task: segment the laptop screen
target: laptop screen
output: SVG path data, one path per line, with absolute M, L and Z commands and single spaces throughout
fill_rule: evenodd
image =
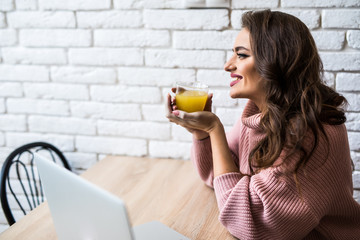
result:
M 102 189 L 38 154 L 36 154 L 35 159 L 48 203 L 55 227 L 59 240 L 102 239 L 114 239 L 133 240 L 133 233 L 124 202 L 117 197 Z

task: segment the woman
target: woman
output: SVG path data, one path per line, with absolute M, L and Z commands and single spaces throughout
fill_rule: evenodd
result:
M 346 129 L 344 123 L 346 119 L 342 106 L 346 104 L 346 99 L 322 83 L 323 67 L 313 39 L 307 27 L 298 19 L 288 14 L 266 10 L 245 13 L 242 18 L 243 26 L 235 41 L 233 55 L 225 65 L 225 70 L 231 73 L 230 94 L 231 98 L 248 98 L 249 100 L 240 119 L 229 133 L 225 135 L 223 126 L 217 116 L 211 112 L 211 94 L 209 96 L 205 112 L 186 113 L 176 109 L 176 100 L 168 96 L 168 120 L 187 128 L 193 135 L 192 161 L 206 184 L 214 188 L 220 213 L 219 220 L 233 235 L 241 239 L 360 239 L 360 205 L 352 198 L 352 165 Z

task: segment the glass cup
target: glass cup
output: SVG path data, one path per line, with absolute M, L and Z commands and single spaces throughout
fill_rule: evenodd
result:
M 202 83 L 198 82 L 177 82 L 176 85 L 176 104 L 178 109 L 189 113 L 199 111 L 203 111 L 206 104 L 207 99 L 208 95 L 208 86 Z

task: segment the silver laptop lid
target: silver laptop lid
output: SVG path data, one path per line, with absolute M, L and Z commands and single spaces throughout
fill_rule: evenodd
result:
M 58 238 L 60 240 L 74 240 L 89 239 L 93 240 L 97 239 L 102 240 L 120 239 L 125 240 L 133 240 L 133 233 L 124 202 L 117 197 L 87 181 L 62 167 L 58 166 L 50 160 L 46 159 L 38 154 L 36 154 L 35 159 L 53 220 Z

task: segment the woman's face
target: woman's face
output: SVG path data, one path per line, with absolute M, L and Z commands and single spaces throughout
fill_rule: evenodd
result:
M 225 71 L 231 72 L 230 95 L 233 98 L 247 98 L 253 100 L 260 109 L 265 100 L 265 93 L 262 86 L 262 81 L 261 77 L 255 68 L 255 61 L 250 45 L 250 36 L 249 31 L 244 27 L 240 32 L 236 38 L 235 43 L 233 49 L 233 54 L 224 66 Z

